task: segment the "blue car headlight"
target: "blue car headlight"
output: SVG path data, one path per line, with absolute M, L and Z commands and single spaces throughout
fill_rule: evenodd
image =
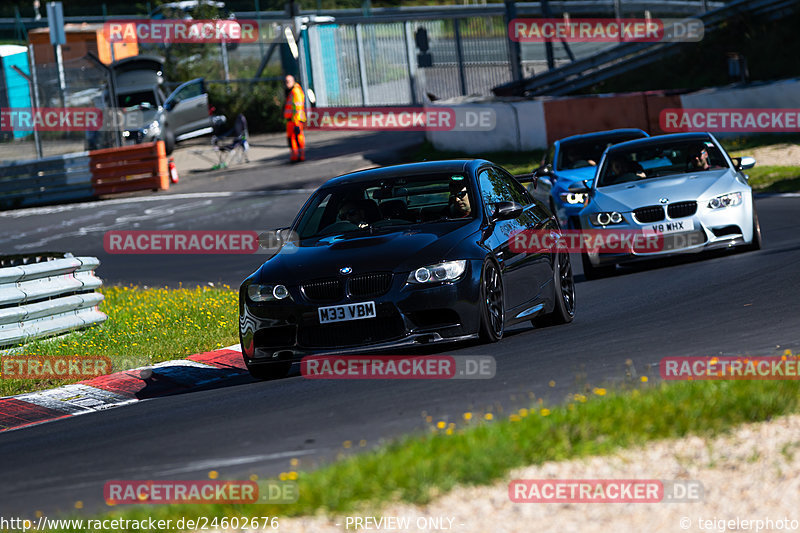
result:
M 583 193 L 577 193 L 567 192 L 565 193 L 561 193 L 559 196 L 562 202 L 569 205 L 573 205 L 584 204 L 588 196 L 587 194 Z
M 615 211 L 613 212 L 606 212 L 592 213 L 589 217 L 591 223 L 596 226 L 605 226 L 619 224 L 623 223 L 625 220 L 621 213 Z
M 466 260 L 458 260 L 439 263 L 432 265 L 421 267 L 411 272 L 406 282 L 418 284 L 433 283 L 445 281 L 452 281 L 460 278 L 465 271 L 467 262 Z
M 712 198 L 707 204 L 709 208 L 714 209 L 737 206 L 742 203 L 742 193 L 738 192 L 723 195 Z
M 289 298 L 291 301 L 291 297 L 286 287 L 281 284 L 274 285 L 252 284 L 247 287 L 247 294 L 249 299 L 254 302 L 265 302 L 283 300 Z

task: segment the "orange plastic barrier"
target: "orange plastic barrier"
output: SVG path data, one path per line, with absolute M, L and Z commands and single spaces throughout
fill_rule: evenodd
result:
M 167 159 L 163 140 L 159 142 L 89 151 L 90 168 L 92 175 L 92 188 L 96 196 L 150 189 L 155 191 L 168 189 L 170 184 Z

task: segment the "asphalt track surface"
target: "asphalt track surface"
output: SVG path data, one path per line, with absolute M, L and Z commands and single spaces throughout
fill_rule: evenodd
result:
M 628 359 L 637 374 L 658 377 L 658 361 L 664 356 L 779 355 L 786 349 L 800 350 L 800 241 L 796 216 L 800 208 L 800 196 L 760 198 L 757 203 L 764 236 L 764 249 L 749 253 L 720 253 L 623 270 L 611 278 L 588 282 L 577 276 L 577 317 L 571 325 L 540 329 L 520 325 L 497 345 L 452 344 L 425 353 L 494 355 L 498 365 L 495 379 L 440 381 L 307 380 L 297 375 L 279 381 L 257 382 L 243 376 L 211 388 L 138 403 L 0 434 L 1 516 L 23 516 L 41 510 L 48 517 L 73 510 L 76 501 L 83 501 L 83 514 L 110 510 L 103 502 L 103 484 L 110 479 L 207 479 L 208 471 L 217 470 L 222 479 L 245 479 L 253 473 L 264 479 L 290 469 L 289 458 L 297 457 L 303 470 L 325 463 L 344 452 L 342 442 L 366 440 L 368 449 L 387 439 L 428 428 L 423 412 L 438 420 L 459 422 L 464 411 L 506 411 L 529 405 L 529 393 L 557 403 L 586 383 L 598 386 L 624 380 Z M 90 209 L 0 216 L 2 249 L 28 244 L 101 255 L 101 275 L 107 282 L 173 286 L 183 283 L 225 282 L 234 285 L 258 265 L 254 256 L 225 256 L 217 258 L 149 256 L 119 260 L 102 254 L 101 230 L 80 233 L 79 227 L 112 227 L 122 217 L 139 217 L 140 229 L 231 229 L 245 223 L 265 228 L 286 225 L 309 192 L 271 192 L 262 187 L 258 194 L 188 197 L 176 188 L 174 195 L 156 195 L 125 202 L 101 202 Z M 299 167 L 312 178 L 319 167 Z M 55 225 L 58 240 L 45 239 Z

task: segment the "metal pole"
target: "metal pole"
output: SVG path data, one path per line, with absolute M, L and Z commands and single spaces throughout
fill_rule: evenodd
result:
M 35 88 L 35 67 L 32 63 L 30 67 L 33 77 L 27 75 L 15 65 L 11 67 L 28 82 L 29 88 L 33 102 L 33 107 L 38 109 L 38 93 Z M 33 131 L 35 148 L 38 160 L 43 157 L 41 142 L 37 128 L 34 126 Z M 30 45 L 31 49 L 32 45 Z
M 224 78 L 227 82 L 230 78 L 229 71 L 228 56 L 226 42 L 223 36 L 220 43 L 221 49 L 222 62 L 223 64 Z M 229 86 L 226 85 L 226 91 L 229 91 Z
M 54 49 L 59 85 L 59 95 L 62 107 L 66 107 L 66 84 L 61 45 L 59 44 L 54 45 Z
M 411 30 L 411 23 L 407 20 L 404 24 L 404 35 L 406 43 L 406 53 L 408 65 L 408 72 L 411 95 L 411 103 L 415 106 L 418 102 L 416 91 L 416 78 L 417 72 L 414 49 L 415 46 Z
M 362 27 L 360 23 L 355 25 L 357 52 L 357 56 L 361 89 L 362 103 L 364 106 L 368 105 L 368 93 L 366 71 L 363 43 Z
M 457 19 L 453 19 L 454 27 L 454 34 L 457 57 L 459 78 L 460 80 L 461 94 L 466 95 L 467 93 L 464 66 L 464 62 L 460 29 L 460 20 L 456 18 Z

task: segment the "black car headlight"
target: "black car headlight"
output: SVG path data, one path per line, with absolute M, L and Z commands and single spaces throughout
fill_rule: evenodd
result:
M 254 302 L 262 302 L 277 301 L 291 298 L 287 288 L 281 284 L 274 285 L 252 284 L 247 287 L 247 294 L 249 299 Z
M 726 207 L 739 206 L 742 202 L 742 193 L 738 192 L 723 195 L 712 198 L 707 204 L 709 208 L 713 209 L 717 209 Z
M 596 226 L 605 226 L 619 224 L 624 222 L 625 220 L 621 213 L 615 211 L 613 212 L 603 212 L 591 214 L 589 218 L 591 223 Z
M 445 281 L 452 281 L 461 277 L 465 271 L 467 262 L 466 260 L 458 260 L 454 261 L 443 262 L 432 265 L 421 267 L 411 272 L 408 278 L 408 283 L 422 284 L 427 283 L 433 283 Z

